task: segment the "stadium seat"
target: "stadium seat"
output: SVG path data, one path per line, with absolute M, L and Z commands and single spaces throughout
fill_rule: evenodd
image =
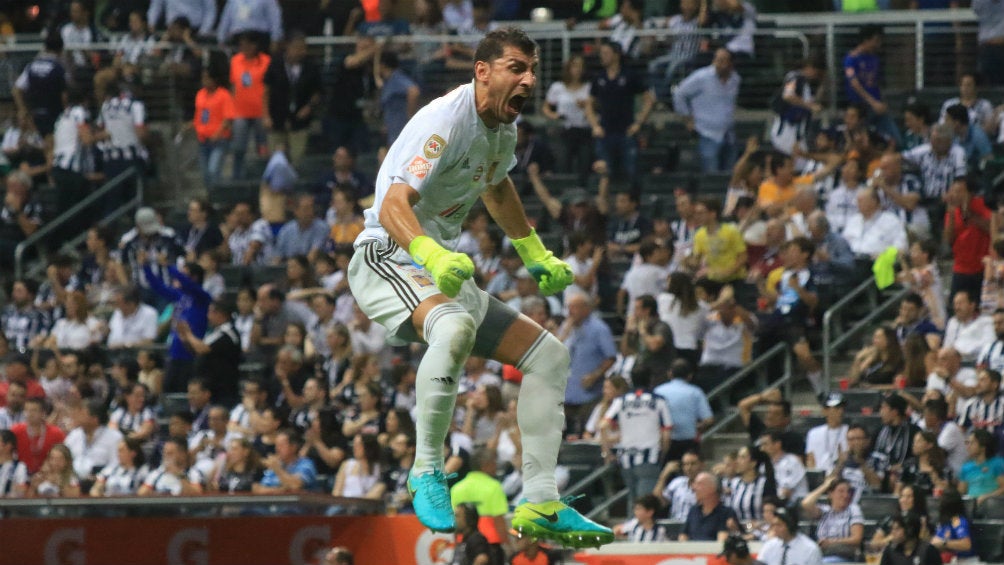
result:
M 874 495 L 864 494 L 859 501 L 859 505 L 866 520 L 871 520 L 880 521 L 899 512 L 899 502 L 896 496 Z
M 256 287 L 270 283 L 274 283 L 281 280 L 286 275 L 286 268 L 283 264 L 278 266 L 256 266 L 252 271 L 252 284 Z
M 819 487 L 825 479 L 826 471 L 815 469 L 805 471 L 809 490 L 812 491 Z
M 558 464 L 567 466 L 580 465 L 585 465 L 597 467 L 602 463 L 602 447 L 598 444 L 583 442 L 564 442 L 560 448 L 558 458 Z
M 684 522 L 666 519 L 662 520 L 657 520 L 658 524 L 664 526 L 666 530 L 667 539 L 676 541 L 683 528 Z
M 221 265 L 219 271 L 224 281 L 225 287 L 230 288 L 236 288 L 250 284 L 251 270 L 241 265 Z
M 168 417 L 179 412 L 189 409 L 189 403 L 186 393 L 165 393 L 161 395 L 160 400 L 162 414 Z
M 973 527 L 971 533 L 973 542 L 981 560 L 988 563 L 998 563 L 1004 560 L 1004 521 L 996 520 L 990 521 L 982 520 L 978 520 L 973 523 Z
M 841 392 L 847 404 L 845 408 L 846 413 L 857 413 L 862 411 L 862 408 L 867 408 L 877 412 L 881 399 L 881 392 L 873 390 L 845 390 Z
M 989 498 L 976 508 L 976 516 L 984 519 L 999 520 L 1004 520 L 1004 497 L 997 496 Z

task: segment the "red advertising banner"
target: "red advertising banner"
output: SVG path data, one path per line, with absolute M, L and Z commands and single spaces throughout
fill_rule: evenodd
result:
M 0 565 L 312 565 L 321 563 L 328 548 L 340 545 L 353 550 L 357 564 L 447 565 L 453 557 L 453 539 L 451 535 L 433 533 L 422 527 L 414 516 L 306 517 L 242 516 L 238 517 L 177 518 L 7 519 L 0 519 Z

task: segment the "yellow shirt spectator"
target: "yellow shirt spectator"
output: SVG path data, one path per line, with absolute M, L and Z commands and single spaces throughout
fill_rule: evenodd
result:
M 706 226 L 699 228 L 694 237 L 693 254 L 703 259 L 704 264 L 707 268 L 707 276 L 712 280 L 721 283 L 744 279 L 746 275 L 746 245 L 742 235 L 733 223 L 720 224 L 715 234 L 709 234 Z

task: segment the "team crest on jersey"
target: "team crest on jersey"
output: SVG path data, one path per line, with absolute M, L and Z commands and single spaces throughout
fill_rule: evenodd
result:
M 438 135 L 434 134 L 426 141 L 423 148 L 423 152 L 426 158 L 431 159 L 435 159 L 441 156 L 447 145 L 446 141 Z
M 430 287 L 434 285 L 434 281 L 428 275 L 421 273 L 411 274 L 412 281 L 420 288 L 425 288 Z
M 405 169 L 419 179 L 424 179 L 428 174 L 432 167 L 432 164 L 427 160 L 420 156 L 416 156 Z
M 479 164 L 475 171 L 475 173 L 473 177 L 473 181 L 476 182 L 480 180 L 483 175 L 484 172 L 484 168 L 483 164 Z

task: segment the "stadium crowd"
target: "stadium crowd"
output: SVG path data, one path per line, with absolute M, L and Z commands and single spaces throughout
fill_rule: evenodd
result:
M 983 80 L 1003 78 L 1004 8 L 977 0 L 979 69 L 959 73 L 958 95 L 933 108 L 913 99 L 899 108 L 882 91 L 882 28 L 865 25 L 842 63 L 842 93 L 825 93 L 826 69 L 813 58 L 795 62 L 770 101 L 769 135 L 736 139 L 736 113 L 745 68 L 754 60 L 755 9 L 740 0 L 681 0 L 679 13 L 650 15 L 649 2 L 621 0 L 614 13 L 598 14 L 610 38 L 575 51 L 547 92 L 538 116 L 520 123 L 516 170 L 532 219 L 574 271 L 576 283 L 560 296 L 544 296 L 483 208 L 471 211 L 458 250 L 472 255 L 482 287 L 550 330 L 569 347 L 573 364 L 565 401 L 566 441 L 599 443 L 603 457 L 620 465 L 634 518 L 616 530 L 635 542 L 667 539 L 662 517 L 683 523 L 679 540 L 723 540 L 730 533 L 768 541 L 760 560 L 780 564 L 789 545 L 805 563 L 859 559 L 866 546 L 893 554 L 911 540 L 964 560 L 977 556 L 966 512 L 1004 494 L 1004 202 L 996 203 L 983 169 L 1004 137 L 1002 101 L 980 97 Z M 78 0 L 52 3 L 44 48 L 19 74 L 12 93 L 17 112 L 2 137 L 5 195 L 0 217 L 0 262 L 7 287 L 0 318 L 0 497 L 313 492 L 385 500 L 389 512 L 409 512 L 407 473 L 414 456 L 415 364 L 423 348 L 396 345 L 355 307 L 345 274 L 378 171 L 357 166 L 359 155 L 382 155 L 421 103 L 468 77 L 474 51 L 463 39 L 522 13 L 518 2 L 416 1 L 411 21 L 396 16 L 394 2 L 320 2 L 355 43 L 327 67 L 316 61 L 275 0 L 182 1 L 114 2 L 102 11 Z M 191 85 L 178 101 L 197 143 L 205 188 L 247 178 L 249 161 L 268 160 L 255 193 L 224 208 L 202 196 L 190 199 L 183 223 L 168 225 L 179 215 L 144 205 L 123 229 L 88 223 L 126 194 L 117 192 L 56 232 L 61 242 L 86 231 L 84 249 L 34 256 L 45 276 L 13 277 L 14 248 L 97 186 L 125 171 L 158 167 L 141 94 L 167 74 Z M 462 382 L 453 431 L 444 446 L 459 517 L 472 555 L 482 550 L 498 563 L 504 550 L 536 563 L 537 545 L 509 542 L 504 516 L 520 495 L 521 444 L 515 416 L 521 376 L 515 368 L 471 357 Z M 821 313 L 874 272 L 878 284 L 910 287 L 895 319 L 879 326 L 839 381 L 841 389 L 884 392 L 875 427 L 850 423 L 842 394 L 828 394 L 817 354 Z M 649 207 L 638 151 L 653 111 L 679 115 L 697 151 L 697 168 L 723 182 L 710 192 L 681 184 L 659 207 Z M 708 393 L 776 343 L 786 343 L 821 401 L 825 422 L 807 432 L 793 428 L 791 401 L 750 378 L 708 402 Z M 751 443 L 721 462 L 702 462 L 701 433 L 735 405 Z M 865 540 L 860 499 L 876 493 L 896 494 L 902 511 Z M 311 133 L 319 131 L 332 154 L 331 167 L 314 180 L 300 176 Z M 449 32 L 462 36 L 434 49 L 401 38 Z M 828 128 L 819 125 L 827 95 L 847 101 Z M 372 99 L 380 111 L 380 130 L 371 132 L 359 100 Z M 812 539 L 798 532 L 798 513 L 818 523 Z M 674 30 L 672 38 L 636 38 L 637 30 Z M 554 187 L 564 174 L 595 190 Z M 107 38 L 118 46 L 110 56 L 87 47 Z M 56 188 L 48 210 L 38 196 L 42 184 Z M 938 513 L 927 514 L 926 497 L 939 496 Z M 715 41 L 687 32 L 716 28 Z M 825 477 L 810 489 L 807 470 Z

